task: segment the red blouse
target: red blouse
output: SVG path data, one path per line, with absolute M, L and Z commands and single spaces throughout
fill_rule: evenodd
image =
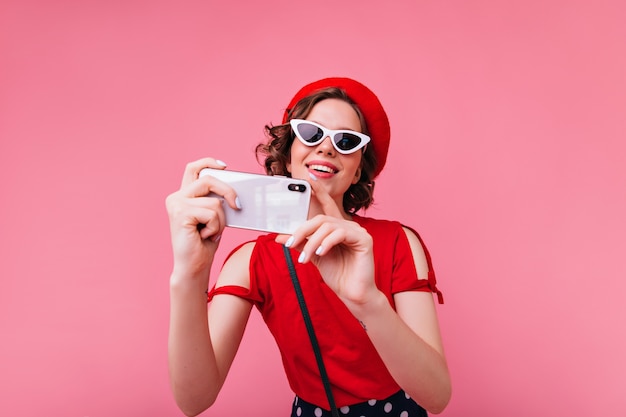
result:
M 301 264 L 295 263 L 296 270 L 318 340 L 337 406 L 339 407 L 369 400 L 386 398 L 400 389 L 388 371 L 362 326 L 337 296 L 324 282 L 316 267 L 311 263 Z M 281 245 L 274 242 L 275 234 L 259 236 L 250 259 L 250 290 L 237 286 L 224 286 L 212 289 L 209 294 L 209 302 L 216 294 L 229 294 L 241 297 L 253 302 L 262 315 L 279 348 L 287 378 L 294 393 L 306 401 L 330 409 L 327 400 L 313 351 L 300 310 Z M 432 291 L 438 295 L 439 302 L 443 303 L 442 293 L 436 288 L 436 281 L 428 251 L 424 245 L 429 268 L 428 278 L 418 279 L 408 240 L 400 223 L 355 216 L 354 220 L 367 230 L 373 238 L 376 283 L 395 309 L 393 294 L 405 291 Z M 295 261 L 299 253 L 292 252 Z

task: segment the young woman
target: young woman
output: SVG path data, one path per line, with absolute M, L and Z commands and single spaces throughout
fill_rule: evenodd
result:
M 219 199 L 207 197 L 210 191 L 222 196 L 233 209 L 239 205 L 234 189 L 210 176 L 199 178 L 200 169 L 208 167 L 224 169 L 225 164 L 209 157 L 187 164 L 180 189 L 167 197 L 174 261 L 170 282 L 171 302 L 169 356 L 171 386 L 178 405 L 186 415 L 195 415 L 210 407 L 219 393 L 238 348 L 253 305 L 258 308 L 278 344 L 289 383 L 296 395 L 291 416 L 329 416 L 329 404 L 283 254 L 283 245 L 290 248 L 318 341 L 335 401 L 343 416 L 419 416 L 443 411 L 451 396 L 451 386 L 436 314 L 433 291 L 441 300 L 427 250 L 415 231 L 396 222 L 363 217 L 356 213 L 372 204 L 374 180 L 384 166 L 390 137 L 387 115 L 376 96 L 366 86 L 347 78 L 326 78 L 303 87 L 291 100 L 281 125 L 267 126 L 268 142 L 257 147 L 268 173 L 309 180 L 313 192 L 309 217 L 291 236 L 268 234 L 240 246 L 230 254 L 207 297 L 210 270 L 224 225 L 224 213 Z

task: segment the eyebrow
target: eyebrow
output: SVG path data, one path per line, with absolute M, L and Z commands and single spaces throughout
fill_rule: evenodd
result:
M 327 129 L 332 130 L 346 130 L 361 133 L 363 133 L 358 130 L 356 130 L 351 128 L 345 127 L 341 127 L 337 129 L 331 129 L 316 120 L 308 120 L 324 127 Z

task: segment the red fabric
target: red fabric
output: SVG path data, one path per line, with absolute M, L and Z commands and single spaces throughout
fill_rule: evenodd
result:
M 288 115 L 291 110 L 302 98 L 306 97 L 319 90 L 331 87 L 336 87 L 344 90 L 350 99 L 355 102 L 363 114 L 365 119 L 371 140 L 370 144 L 376 156 L 378 162 L 378 166 L 374 174 L 374 178 L 381 172 L 386 162 L 390 140 L 390 124 L 386 113 L 377 96 L 366 86 L 349 78 L 333 77 L 319 80 L 311 83 L 301 88 L 292 99 L 287 107 L 283 117 L 283 123 L 287 123 L 289 119 Z
M 339 407 L 369 400 L 386 398 L 400 389 L 389 373 L 361 325 L 323 280 L 316 267 L 310 263 L 302 265 L 296 262 L 296 270 L 319 343 L 336 402 Z M 274 242 L 275 234 L 258 237 L 250 262 L 250 289 L 233 286 L 213 288 L 209 294 L 209 300 L 217 294 L 233 294 L 249 300 L 259 309 L 280 350 L 286 374 L 292 389 L 298 396 L 311 403 L 329 408 L 319 372 L 284 257 L 282 246 Z M 407 238 L 400 223 L 355 216 L 355 220 L 369 231 L 374 239 L 374 248 L 376 283 L 394 308 L 393 294 L 405 291 L 432 291 L 438 293 L 429 254 L 427 256 L 431 273 L 424 279 L 418 279 Z M 293 259 L 297 259 L 298 253 L 292 252 Z

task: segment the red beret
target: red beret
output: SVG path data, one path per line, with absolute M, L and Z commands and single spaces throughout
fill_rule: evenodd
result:
M 283 119 L 283 123 L 287 123 L 288 119 L 288 112 L 302 99 L 319 90 L 331 87 L 339 88 L 345 91 L 348 96 L 360 109 L 364 116 L 371 141 L 369 146 L 371 146 L 378 162 L 378 166 L 374 174 L 375 178 L 382 170 L 386 161 L 390 139 L 390 127 L 387 115 L 382 105 L 376 95 L 368 88 L 362 84 L 352 79 L 346 78 L 333 77 L 319 80 L 311 83 L 301 88 L 291 100 L 285 111 Z

